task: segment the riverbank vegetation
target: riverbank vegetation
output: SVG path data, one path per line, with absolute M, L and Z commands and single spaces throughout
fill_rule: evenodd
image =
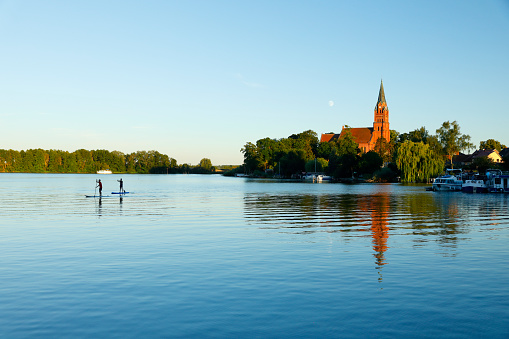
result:
M 392 182 L 396 181 L 411 182 L 426 182 L 442 173 L 446 165 L 453 166 L 452 157 L 460 151 L 474 149 L 469 136 L 460 132 L 460 127 L 456 121 L 451 122 L 447 121 L 437 130 L 435 135 L 430 134 L 425 127 L 401 134 L 391 129 L 391 137 L 389 142 L 382 138 L 377 141 L 373 150 L 365 153 L 361 151 L 347 127 L 338 139 L 327 142 L 320 142 L 316 132 L 309 130 L 280 139 L 262 138 L 255 143 L 247 142 L 241 150 L 244 155 L 244 165 L 234 171 L 257 177 L 268 177 L 272 176 L 286 178 L 297 177 L 304 172 L 321 172 L 331 176 L 339 181 L 364 180 L 382 182 Z M 485 142 L 500 147 L 500 142 L 491 139 Z
M 79 149 L 73 152 L 57 150 L 30 149 L 20 151 L 0 149 L 0 172 L 50 173 L 95 173 L 99 170 L 109 169 L 114 173 L 160 174 L 189 173 L 204 174 L 215 173 L 220 170 L 212 165 L 211 159 L 203 158 L 197 166 L 186 164 L 179 165 L 175 159 L 155 151 L 140 151 L 127 154 L 117 151 Z

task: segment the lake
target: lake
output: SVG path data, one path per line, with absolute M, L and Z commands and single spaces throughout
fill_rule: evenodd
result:
M 94 337 L 259 338 L 351 338 L 468 337 L 509 338 L 509 195 L 486 195 L 425 191 L 425 186 L 394 184 L 316 184 L 201 175 L 89 175 L 53 174 L 0 174 L 0 336 L 5 338 L 50 337 L 90 338 Z M 100 178 L 104 186 L 102 199 L 84 198 L 95 193 L 95 181 Z M 108 194 L 117 190 L 120 177 L 128 194 L 124 198 Z

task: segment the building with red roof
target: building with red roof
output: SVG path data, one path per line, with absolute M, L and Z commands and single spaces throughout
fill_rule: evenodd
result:
M 390 140 L 389 117 L 389 112 L 386 101 L 384 92 L 383 81 L 381 82 L 378 99 L 374 111 L 374 118 L 373 127 L 349 128 L 352 135 L 356 143 L 358 143 L 360 149 L 366 152 L 373 150 L 378 139 L 383 137 L 388 143 Z M 321 135 L 320 142 L 327 142 L 341 138 L 341 135 L 345 129 L 344 125 L 340 134 L 331 133 L 326 133 Z

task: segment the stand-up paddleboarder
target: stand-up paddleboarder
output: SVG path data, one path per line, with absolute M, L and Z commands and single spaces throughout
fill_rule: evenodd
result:
M 119 193 L 124 193 L 125 191 L 123 188 L 123 181 L 121 177 L 120 180 L 116 180 L 120 183 Z
M 96 189 L 98 186 L 99 190 L 99 195 L 102 196 L 102 184 L 100 178 L 97 182 L 97 184 Z

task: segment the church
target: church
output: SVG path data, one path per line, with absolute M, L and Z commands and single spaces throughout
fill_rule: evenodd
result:
M 389 112 L 386 101 L 384 92 L 383 81 L 381 81 L 378 100 L 375 106 L 373 127 L 350 128 L 351 133 L 356 143 L 358 143 L 360 149 L 364 152 L 368 152 L 374 149 L 377 140 L 382 137 L 388 142 L 390 141 L 389 116 Z M 328 142 L 339 138 L 345 129 L 344 125 L 340 134 L 331 133 L 323 134 L 322 133 L 320 141 L 323 142 Z

